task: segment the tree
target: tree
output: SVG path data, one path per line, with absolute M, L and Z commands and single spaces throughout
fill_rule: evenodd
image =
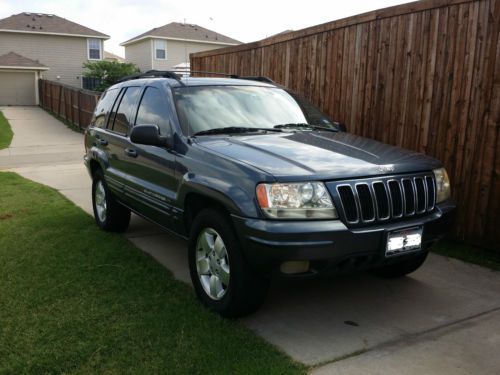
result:
M 133 74 L 139 71 L 135 65 L 131 63 L 123 63 L 101 60 L 103 61 L 91 62 L 87 62 L 82 65 L 85 70 L 84 75 L 86 77 L 97 78 L 100 82 L 95 89 L 99 91 L 103 91 L 123 77 Z

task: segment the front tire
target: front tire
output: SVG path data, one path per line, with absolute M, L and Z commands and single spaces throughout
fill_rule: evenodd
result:
M 103 230 L 113 232 L 122 232 L 126 231 L 129 225 L 131 215 L 131 211 L 116 201 L 105 181 L 102 171 L 98 170 L 94 175 L 92 187 L 92 197 L 94 217 L 98 226 Z
M 384 266 L 376 269 L 371 272 L 378 276 L 385 278 L 397 278 L 405 276 L 415 271 L 420 268 L 425 261 L 429 251 L 425 251 L 424 253 L 416 255 L 411 258 L 395 263 Z
M 198 299 L 207 307 L 225 317 L 232 318 L 243 316 L 256 311 L 262 304 L 267 294 L 269 284 L 268 280 L 254 273 L 243 258 L 239 244 L 231 224 L 227 216 L 214 209 L 204 209 L 195 218 L 190 232 L 189 247 L 189 264 L 191 279 Z

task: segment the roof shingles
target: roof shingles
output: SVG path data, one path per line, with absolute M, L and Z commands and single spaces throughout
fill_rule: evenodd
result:
M 47 14 L 23 12 L 0 20 L 0 30 L 40 33 L 59 34 L 81 36 L 88 36 L 107 39 L 110 37 L 109 36 L 79 24 L 73 22 L 55 15 Z
M 184 39 L 205 42 L 226 44 L 230 44 L 234 45 L 239 44 L 242 42 L 194 24 L 188 24 L 173 22 L 166 25 L 152 29 L 146 32 L 124 42 L 120 45 L 126 45 L 138 40 L 148 37 L 157 37 L 179 39 Z
M 25 57 L 20 55 L 13 52 L 8 53 L 0 56 L 0 67 L 10 67 L 14 68 L 17 67 L 28 68 L 26 67 L 34 68 L 47 69 L 47 67 L 39 62 Z

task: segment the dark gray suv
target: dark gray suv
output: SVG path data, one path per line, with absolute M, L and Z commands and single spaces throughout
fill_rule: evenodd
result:
M 131 211 L 188 240 L 189 264 L 192 281 L 198 298 L 208 307 L 227 317 L 241 316 L 257 309 L 264 300 L 272 273 L 302 278 L 324 274 L 370 270 L 384 277 L 398 277 L 413 272 L 424 262 L 430 246 L 444 234 L 451 221 L 454 205 L 450 198 L 450 181 L 441 163 L 432 158 L 350 134 L 305 100 L 261 77 L 219 78 L 179 78 L 175 73 L 154 71 L 132 77 L 109 88 L 101 97 L 85 138 L 85 163 L 93 180 L 92 196 L 96 223 L 106 231 L 125 231 L 129 223 Z

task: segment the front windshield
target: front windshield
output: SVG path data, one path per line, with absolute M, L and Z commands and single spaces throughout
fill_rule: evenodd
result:
M 174 89 L 174 96 L 180 121 L 184 134 L 192 134 L 213 129 L 231 127 L 268 128 L 281 124 L 308 123 L 307 117 L 302 108 L 293 97 L 284 90 L 272 87 L 242 86 L 199 86 L 195 87 L 182 87 Z

